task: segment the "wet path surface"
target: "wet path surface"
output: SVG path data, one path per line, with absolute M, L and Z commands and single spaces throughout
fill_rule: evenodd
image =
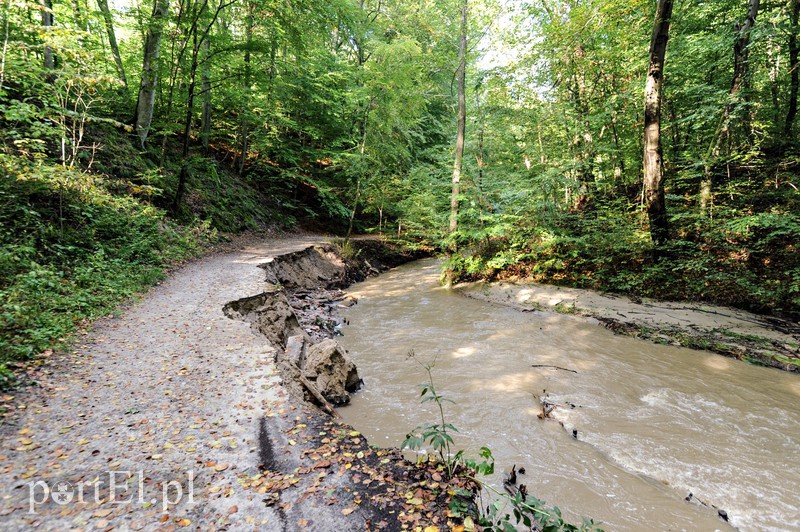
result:
M 456 444 L 476 454 L 480 446 L 489 445 L 502 468 L 514 464 L 528 469 L 522 480 L 533 494 L 560 507 L 575 521 L 582 514 L 604 522 L 608 530 L 726 530 L 728 526 L 710 505 L 726 510 L 733 524 L 744 530 L 800 529 L 800 505 L 797 498 L 800 473 L 800 380 L 797 375 L 751 365 L 717 355 L 620 337 L 581 318 L 538 312 L 524 312 L 469 299 L 437 287 L 438 265 L 432 260 L 394 270 L 350 289 L 361 300 L 346 313 L 350 323 L 341 342 L 348 347 L 367 385 L 342 412 L 346 420 L 379 445 L 399 445 L 412 427 L 436 420 L 430 404 L 420 406 L 418 384 L 425 380 L 425 372 L 405 354 L 413 349 L 421 361 L 437 360 L 434 375 L 439 392 L 456 402 L 446 406 L 448 421 L 460 428 Z M 540 422 L 538 397 L 546 389 L 552 401 L 565 405 L 554 410 L 555 421 Z M 689 492 L 709 506 L 683 501 Z

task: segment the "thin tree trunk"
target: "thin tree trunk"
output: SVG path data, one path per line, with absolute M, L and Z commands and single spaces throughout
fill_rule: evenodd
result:
M 177 213 L 186 190 L 189 174 L 189 161 L 192 121 L 194 110 L 194 103 L 200 52 L 201 47 L 205 45 L 206 40 L 220 13 L 223 9 L 233 4 L 235 0 L 225 3 L 219 3 L 209 23 L 201 34 L 198 27 L 200 19 L 208 8 L 208 0 L 204 0 L 199 8 L 195 11 L 191 26 L 192 46 L 191 64 L 189 74 L 190 78 L 187 91 L 187 101 L 182 144 L 182 164 L 177 188 L 172 207 L 172 212 Z
M 644 119 L 644 180 L 647 212 L 650 224 L 651 237 L 656 249 L 656 257 L 660 256 L 657 250 L 669 240 L 669 227 L 664 195 L 663 154 L 661 143 L 661 114 L 662 90 L 666 50 L 669 37 L 669 31 L 674 0 L 659 0 L 654 28 L 651 41 L 649 66 L 645 92 Z
M 102 14 L 110 46 L 120 80 L 121 80 L 127 88 L 127 79 L 121 57 L 113 23 L 113 17 L 108 4 L 108 0 L 97 0 L 98 6 Z
M 188 179 L 189 169 L 189 161 L 192 120 L 194 108 L 194 103 L 197 71 L 199 60 L 199 47 L 201 43 L 198 37 L 198 26 L 199 18 L 206 9 L 208 1 L 204 0 L 198 11 L 194 15 L 191 28 L 192 44 L 192 51 L 190 73 L 189 71 L 190 78 L 187 91 L 187 100 L 186 109 L 182 139 L 182 164 L 177 188 L 172 207 L 172 212 L 177 213 L 184 195 Z
M 792 10 L 790 16 L 791 26 L 788 44 L 789 50 L 790 85 L 789 102 L 784 130 L 787 140 L 791 138 L 798 109 L 798 92 L 800 88 L 800 46 L 798 46 L 798 26 L 800 22 L 800 0 L 791 0 L 791 6 Z
M 465 140 L 466 118 L 466 67 L 468 0 L 463 0 L 461 8 L 461 18 L 457 77 L 458 105 L 457 130 L 454 166 L 452 180 L 450 219 L 449 229 L 450 233 L 456 233 L 458 221 L 460 186 Z
M 41 12 L 41 24 L 45 33 L 48 34 L 50 29 L 54 24 L 54 18 L 52 4 L 52 0 L 39 0 Z M 52 47 L 45 43 L 43 54 L 44 55 L 43 64 L 45 72 L 45 76 L 48 81 L 52 81 L 54 78 L 53 69 L 54 71 L 54 55 Z
M 3 17 L 3 28 L 4 35 L 3 40 L 2 51 L 0 59 L 0 93 L 2 93 L 5 78 L 6 64 L 6 60 L 8 45 L 10 31 L 9 28 L 9 13 L 11 0 L 7 0 L 4 2 Z
M 140 140 L 141 148 L 145 149 L 147 138 L 149 134 L 152 122 L 158 78 L 158 60 L 160 52 L 160 45 L 164 24 L 168 15 L 169 0 L 155 0 L 153 9 L 144 46 L 143 65 L 136 114 L 136 130 Z
M 731 122 L 731 114 L 739 98 L 741 90 L 745 84 L 748 70 L 749 48 L 751 31 L 754 25 L 759 10 L 760 0 L 750 0 L 747 17 L 744 24 L 738 25 L 738 38 L 734 46 L 734 71 L 728 101 L 724 108 L 723 113 L 708 150 L 704 167 L 704 175 L 700 190 L 700 208 L 702 213 L 710 213 L 713 198 L 712 186 L 713 166 L 720 154 L 722 145 L 729 138 Z
M 86 23 L 83 16 L 80 4 L 80 0 L 72 0 L 73 16 L 73 20 L 77 29 L 81 31 L 88 31 Z
M 210 40 L 206 39 L 203 43 L 202 49 L 203 51 L 203 63 L 201 75 L 201 89 L 202 103 L 201 126 L 201 142 L 205 150 L 208 151 L 211 132 L 211 118 L 212 104 L 209 57 L 210 51 Z
M 244 65 L 245 69 L 243 82 L 245 95 L 244 99 L 245 105 L 248 105 L 250 99 L 251 81 L 251 59 L 250 48 L 252 41 L 252 37 L 254 21 L 254 17 L 252 12 L 248 12 L 247 16 L 246 35 L 247 46 L 245 51 L 244 60 Z M 249 147 L 248 142 L 249 129 L 248 124 L 248 108 L 243 108 L 240 117 L 240 158 L 238 168 L 239 176 L 243 173 Z M 249 3 L 249 9 L 252 9 Z

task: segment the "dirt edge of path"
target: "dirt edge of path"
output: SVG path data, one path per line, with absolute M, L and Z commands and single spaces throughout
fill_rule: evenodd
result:
M 265 292 L 229 302 L 223 310 L 229 318 L 249 323 L 253 333 L 265 337 L 275 348 L 275 362 L 289 399 L 284 408 L 275 410 L 260 422 L 259 449 L 261 475 L 245 486 L 264 495 L 263 503 L 277 508 L 290 529 L 297 522 L 300 528 L 343 526 L 353 530 L 462 529 L 465 515 L 456 515 L 450 508 L 455 499 L 460 508 L 471 508 L 479 487 L 474 481 L 462 477 L 447 478 L 443 464 L 432 462 L 415 464 L 408 461 L 398 449 L 381 449 L 370 446 L 366 438 L 338 418 L 330 403 L 347 403 L 333 400 L 317 375 L 304 363 L 309 353 L 318 347 L 333 344 L 342 320 L 337 310 L 358 302 L 346 297 L 342 289 L 395 266 L 430 255 L 428 250 L 408 251 L 390 243 L 373 240 L 354 241 L 347 257 L 342 257 L 342 248 L 329 244 L 321 244 L 278 256 L 262 265 L 268 286 Z M 326 524 L 303 518 L 303 505 L 330 507 Z M 345 350 L 337 345 L 346 358 L 337 363 L 349 363 Z

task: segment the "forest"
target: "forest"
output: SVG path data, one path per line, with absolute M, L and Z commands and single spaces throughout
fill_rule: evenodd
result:
M 296 227 L 342 235 L 371 232 L 437 248 L 444 256 L 447 281 L 524 277 L 557 284 L 663 299 L 711 302 L 796 320 L 800 314 L 800 178 L 798 95 L 800 88 L 800 0 L 712 0 L 701 2 L 665 0 L 173 0 L 2 0 L 0 28 L 0 388 L 12 382 L 15 368 L 39 354 L 62 346 L 77 328 L 163 278 L 165 268 L 200 254 L 206 245 L 234 232 Z

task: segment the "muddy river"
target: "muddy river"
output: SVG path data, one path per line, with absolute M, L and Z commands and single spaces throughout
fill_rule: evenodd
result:
M 455 447 L 475 454 L 482 445 L 492 448 L 499 470 L 515 464 L 528 470 L 520 478 L 532 494 L 559 508 L 574 522 L 585 516 L 601 521 L 606 530 L 731 530 L 713 507 L 726 511 L 731 524 L 742 530 L 800 530 L 800 376 L 756 366 L 704 352 L 654 344 L 617 335 L 578 317 L 536 312 L 523 312 L 466 298 L 436 285 L 440 266 L 433 259 L 405 266 L 350 288 L 360 302 L 345 313 L 350 323 L 340 341 L 348 348 L 366 385 L 340 413 L 375 445 L 398 446 L 412 427 L 437 420 L 432 404 L 419 405 L 419 384 L 425 380 L 425 371 L 406 354 L 413 349 L 418 360 L 435 361 L 434 376 L 438 391 L 456 403 L 446 405 L 447 421 L 459 428 Z M 553 402 L 576 405 L 559 407 L 553 413 L 557 421 L 540 421 L 538 396 L 545 390 Z M 683 500 L 690 494 L 703 504 Z

